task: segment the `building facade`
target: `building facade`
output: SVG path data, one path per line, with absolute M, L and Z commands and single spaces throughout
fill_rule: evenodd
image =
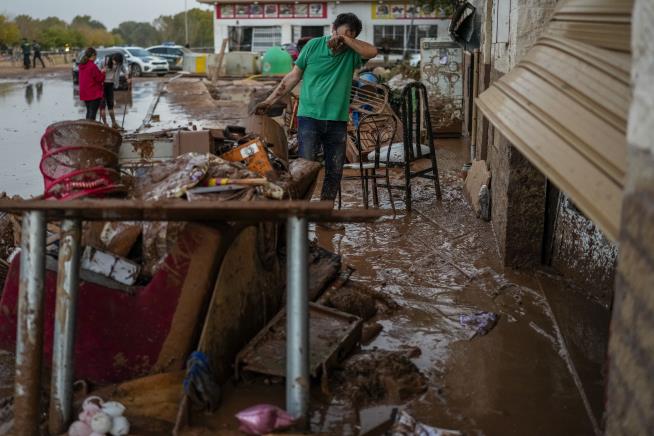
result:
M 238 2 L 199 0 L 200 2 L 214 4 L 214 48 L 219 51 L 224 38 L 228 38 L 229 43 L 226 50 L 263 52 L 270 47 L 290 43 L 296 43 L 301 37 L 315 37 L 331 33 L 331 25 L 339 13 L 350 12 L 356 14 L 363 22 L 363 29 L 359 38 L 380 48 L 386 48 L 392 53 L 418 53 L 420 38 L 446 36 L 448 32 L 449 19 L 441 12 L 415 6 L 408 2 L 404 3 L 398 2 L 394 3 L 354 1 L 306 2 Z

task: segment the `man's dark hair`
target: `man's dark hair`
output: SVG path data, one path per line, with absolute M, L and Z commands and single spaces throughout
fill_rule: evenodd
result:
M 355 33 L 355 37 L 359 35 L 362 29 L 362 24 L 359 18 L 355 14 L 351 13 L 340 13 L 336 18 L 333 24 L 334 30 L 343 25 L 347 25 L 349 29 Z

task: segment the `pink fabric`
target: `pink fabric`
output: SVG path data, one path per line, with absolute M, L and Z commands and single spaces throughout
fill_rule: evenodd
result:
M 260 404 L 244 410 L 235 415 L 240 424 L 239 430 L 248 434 L 260 435 L 287 428 L 293 424 L 293 418 L 285 411 L 273 405 L 265 404 Z
M 79 65 L 79 79 L 80 99 L 83 101 L 87 101 L 99 99 L 103 97 L 105 73 L 101 72 L 95 64 L 95 63 L 89 60 L 85 63 Z

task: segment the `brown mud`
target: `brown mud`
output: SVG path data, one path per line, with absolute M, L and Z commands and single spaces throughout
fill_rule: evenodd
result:
M 347 285 L 335 290 L 329 289 L 321 302 L 368 317 L 374 311 L 367 294 L 380 295 L 392 308 L 384 310 L 378 303 L 374 314 L 364 325 L 365 345 L 349 359 L 355 362 L 372 353 L 374 364 L 355 367 L 348 372 L 348 360 L 330 372 L 325 379 L 312 385 L 310 410 L 311 432 L 321 434 L 360 435 L 389 419 L 393 407 L 401 407 L 424 424 L 463 431 L 467 434 L 504 435 L 594 434 L 602 421 L 604 351 L 607 339 L 608 311 L 570 291 L 563 280 L 546 272 L 508 270 L 501 265 L 491 224 L 478 219 L 464 200 L 459 172 L 464 160 L 464 147 L 458 140 L 441 140 L 438 144 L 443 200 L 437 202 L 432 181 L 414 180 L 414 212 L 406 213 L 400 190 L 395 192 L 398 214 L 393 218 L 386 189 L 379 189 L 381 207 L 390 213 L 375 224 L 346 224 L 342 230 L 312 227 L 311 236 L 323 247 L 342 256 L 344 264 L 357 268 L 350 280 L 371 292 L 354 293 Z M 213 416 L 202 416 L 195 424 L 226 434 L 238 428 L 233 414 L 257 403 L 270 403 L 284 408 L 284 385 L 252 380 L 226 386 L 223 404 Z M 460 317 L 482 311 L 499 313 L 499 322 L 485 336 L 474 336 L 474 327 L 461 324 Z M 360 182 L 356 179 L 343 181 L 343 208 L 362 207 Z M 383 380 L 403 381 L 401 374 L 414 374 L 406 383 L 385 385 L 373 368 L 381 370 Z M 393 172 L 394 182 L 401 182 L 401 173 Z M 354 395 L 340 395 L 346 385 Z M 581 331 L 584 335 L 572 335 L 576 342 L 569 341 L 570 334 Z

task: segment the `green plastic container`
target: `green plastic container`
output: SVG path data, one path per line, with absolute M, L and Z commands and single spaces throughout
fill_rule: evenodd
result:
M 293 63 L 291 55 L 287 51 L 280 47 L 270 47 L 265 53 L 262 59 L 262 75 L 284 75 L 288 73 L 292 70 Z

